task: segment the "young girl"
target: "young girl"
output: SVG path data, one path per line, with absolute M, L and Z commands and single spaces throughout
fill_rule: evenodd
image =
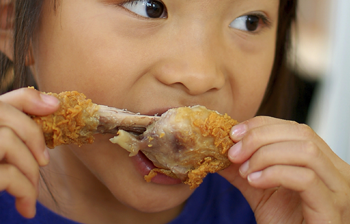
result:
M 96 135 L 95 143 L 78 147 L 74 145 L 61 146 L 49 151 L 45 147 L 41 131 L 26 114 L 47 115 L 58 109 L 58 103 L 56 99 L 32 89 L 22 88 L 0 95 L 0 223 L 237 223 L 241 224 L 254 223 L 266 224 L 279 223 L 337 224 L 350 222 L 350 166 L 336 156 L 323 140 L 307 126 L 293 122 L 265 116 L 253 117 L 257 114 L 267 114 L 282 117 L 287 95 L 282 94 L 282 90 L 288 91 L 288 78 L 285 67 L 290 26 L 295 16 L 296 0 L 4 0 L 0 0 L 0 24 L 1 76 L 7 74 L 13 65 L 16 87 L 25 86 L 25 79 L 32 74 L 39 90 L 43 92 L 58 92 L 75 90 L 85 94 L 96 103 L 150 115 L 163 113 L 169 108 L 199 104 L 229 115 L 243 123 L 232 128 L 231 137 L 236 144 L 228 151 L 233 165 L 217 174 L 208 175 L 203 184 L 194 191 L 175 179 L 158 174 L 149 184 L 142 179 L 154 165 L 140 153 L 130 158 L 127 151 L 109 142 L 110 135 Z

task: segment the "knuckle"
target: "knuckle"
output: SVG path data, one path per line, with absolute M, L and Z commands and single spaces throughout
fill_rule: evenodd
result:
M 29 95 L 31 95 L 36 92 L 37 92 L 37 90 L 30 88 L 25 87 L 17 89 L 19 95 L 26 97 Z
M 269 149 L 269 147 L 263 146 L 261 148 L 254 153 L 250 159 L 252 161 L 252 165 L 255 164 L 263 164 L 271 162 L 271 157 L 273 154 L 274 153 L 273 150 Z
M 34 186 L 37 182 L 38 183 L 40 177 L 39 168 L 35 168 L 35 166 L 31 167 L 27 167 L 26 172 L 21 171 L 16 165 L 6 163 L 1 165 L 2 169 L 2 173 L 1 174 L 4 179 L 5 179 L 10 183 L 12 182 L 16 179 L 20 178 L 21 175 L 25 176 L 27 180 L 28 179 Z
M 316 135 L 315 134 L 312 128 L 305 124 L 298 124 L 299 133 L 306 138 L 312 138 Z
M 303 144 L 302 149 L 304 153 L 307 157 L 316 158 L 318 158 L 319 157 L 321 152 L 320 151 L 320 150 L 316 144 L 312 141 L 305 141 Z
M 29 90 L 29 88 L 19 88 L 18 90 L 17 88 L 17 92 L 20 96 L 21 95 L 25 96 L 29 93 L 31 92 L 27 90 Z
M 16 141 L 17 135 L 15 135 L 15 134 L 12 129 L 11 129 L 7 127 L 1 127 L 0 130 L 0 138 L 2 143 L 6 142 L 13 143 Z
M 10 179 L 10 180 L 16 177 L 18 173 L 18 168 L 16 166 L 9 164 L 4 164 L 2 165 L 7 176 L 6 178 Z
M 283 179 L 281 178 L 277 178 L 275 177 L 279 177 L 283 176 L 284 172 L 283 169 L 280 169 L 280 166 L 276 165 L 277 166 L 272 166 L 267 168 L 262 171 L 262 177 L 266 182 L 272 184 L 270 183 L 274 183 L 278 185 L 279 185 L 283 183 Z
M 36 90 L 32 89 L 24 87 L 25 88 L 16 89 L 14 92 L 14 93 L 16 96 L 16 98 L 21 99 L 25 102 L 26 101 L 31 97 L 33 97 L 33 91 L 34 91 Z
M 31 136 L 37 136 L 39 137 L 43 135 L 43 131 L 42 130 L 36 122 L 30 119 L 29 120 L 30 123 L 29 124 L 30 127 L 28 127 L 28 130 L 30 130 L 30 132 L 27 132 L 31 134 Z
M 2 111 L 6 110 L 9 106 L 8 104 L 0 100 L 0 111 Z
M 245 137 L 243 138 L 242 142 L 245 147 L 252 147 L 258 138 L 258 134 L 256 130 L 252 129 L 254 130 L 249 131 Z
M 299 123 L 295 121 L 291 120 L 288 120 L 287 122 L 292 125 L 299 125 Z
M 304 183 L 305 189 L 309 189 L 312 186 L 318 183 L 319 179 L 317 175 L 314 171 L 309 170 L 308 172 L 305 172 L 305 178 Z
M 256 123 L 255 127 L 256 126 L 262 126 L 268 124 L 270 119 L 272 118 L 265 116 L 258 116 L 256 117 L 250 121 Z
M 18 98 L 22 105 L 25 105 L 29 103 L 27 102 L 34 102 L 33 100 L 37 98 L 38 98 L 39 95 L 37 90 L 25 87 L 23 88 L 18 89 Z

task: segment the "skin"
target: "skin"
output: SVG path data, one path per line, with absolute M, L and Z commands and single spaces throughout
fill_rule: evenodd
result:
M 253 118 L 261 103 L 273 65 L 278 17 L 278 0 L 216 0 L 213 8 L 213 0 L 164 0 L 169 16 L 163 19 L 145 19 L 120 6 L 118 0 L 61 0 L 56 11 L 50 1 L 44 1 L 43 12 L 32 43 L 31 54 L 27 61 L 31 68 L 40 90 L 50 92 L 76 90 L 85 94 L 96 103 L 126 109 L 144 114 L 152 114 L 174 107 L 199 104 L 229 115 L 243 123 L 233 128 L 231 137 L 237 143 L 229 152 L 230 160 L 236 164 L 219 173 L 243 192 L 255 213 L 258 223 L 323 223 L 341 223 L 349 219 L 349 165 L 339 159 L 323 141 L 307 126 L 272 118 L 262 117 Z M 24 217 L 34 217 L 34 204 L 36 199 L 52 210 L 68 218 L 85 223 L 141 223 L 165 223 L 175 218 L 181 211 L 186 200 L 192 193 L 186 185 L 165 185 L 145 182 L 132 163 L 126 151 L 108 141 L 111 136 L 97 136 L 94 144 L 81 146 L 61 146 L 47 153 L 40 130 L 23 112 L 39 115 L 49 114 L 57 109 L 57 101 L 34 90 L 22 89 L 0 96 L 0 140 L 5 143 L 0 146 L 1 163 L 0 168 L 0 190 L 6 190 L 15 196 L 18 210 Z M 262 23 L 254 33 L 230 27 L 230 23 L 237 18 L 253 12 L 262 12 L 270 22 L 267 26 Z M 11 58 L 11 30 L 2 26 L 0 49 Z M 61 208 L 56 207 L 44 186 L 37 190 L 39 183 L 39 166 L 46 166 L 42 170 Z

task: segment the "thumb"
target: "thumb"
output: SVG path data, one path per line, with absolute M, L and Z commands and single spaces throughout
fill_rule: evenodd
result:
M 225 169 L 218 172 L 218 173 L 228 181 L 240 191 L 247 201 L 251 207 L 254 212 L 255 209 L 258 205 L 263 195 L 263 190 L 252 187 L 249 183 L 247 179 L 242 178 L 239 172 L 239 169 L 241 164 L 232 164 L 227 168 Z
M 22 89 L 15 90 L 7 93 L 0 96 L 0 101 L 8 104 L 14 107 L 19 110 L 24 112 L 28 114 L 42 116 L 48 115 L 54 112 L 59 108 L 60 102 L 56 97 L 44 94 L 34 89 L 26 88 L 20 88 Z

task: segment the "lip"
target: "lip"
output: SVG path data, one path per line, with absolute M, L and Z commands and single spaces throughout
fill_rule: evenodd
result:
M 160 116 L 169 110 L 174 108 L 181 107 L 179 106 L 172 106 L 174 107 L 169 107 L 161 108 L 153 109 L 142 114 L 145 114 L 143 115 L 156 116 L 154 115 Z
M 152 162 L 140 151 L 138 154 L 130 158 L 135 166 L 138 172 L 143 176 L 148 175 L 151 170 L 155 168 L 156 168 Z M 167 185 L 171 185 L 180 184 L 183 182 L 179 179 L 172 178 L 163 174 L 159 174 L 159 173 L 153 178 L 152 178 L 151 182 L 159 184 Z

